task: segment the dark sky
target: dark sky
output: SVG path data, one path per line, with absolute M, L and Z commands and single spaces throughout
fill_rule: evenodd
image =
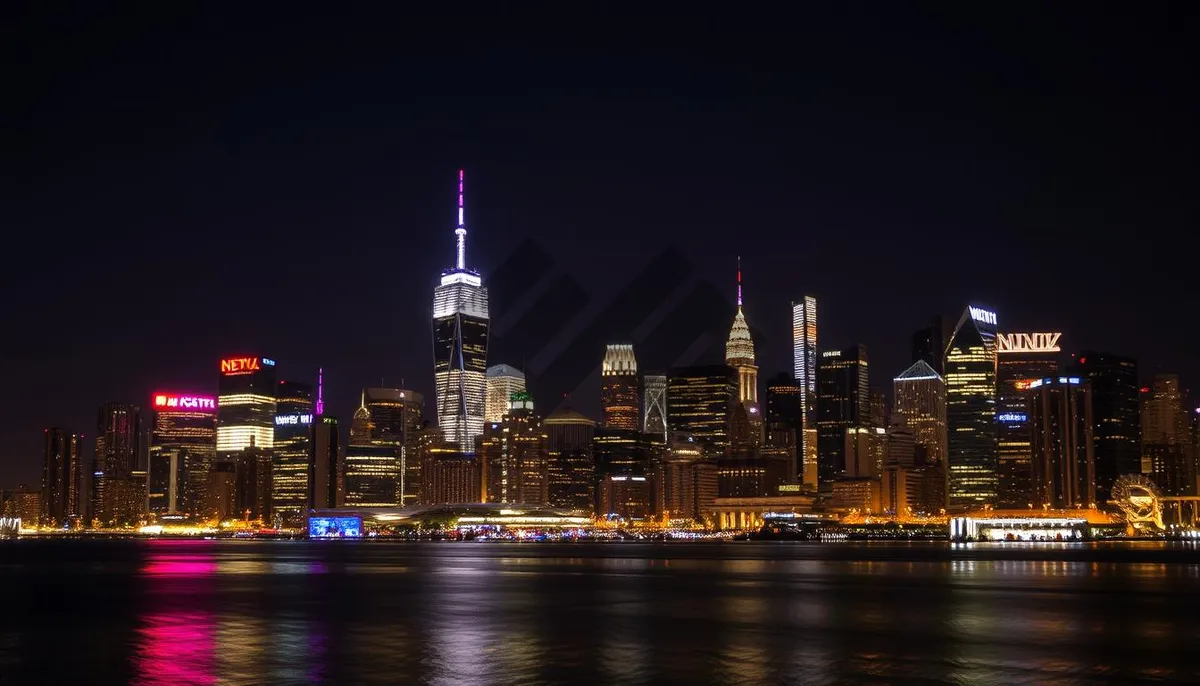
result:
M 329 412 L 349 417 L 360 386 L 384 382 L 431 391 L 430 296 L 439 271 L 453 262 L 454 170 L 467 168 L 468 260 L 488 278 L 530 240 L 600 308 L 665 249 L 676 248 L 693 270 L 688 278 L 715 285 L 731 302 L 735 254 L 744 260 L 748 319 L 756 329 L 763 378 L 790 367 L 790 300 L 808 292 L 820 297 L 821 348 L 867 343 L 875 382 L 883 386 L 908 363 L 908 336 L 937 312 L 955 319 L 969 300 L 996 308 L 1002 330 L 1062 330 L 1066 349 L 1097 348 L 1138 356 L 1144 375 L 1173 370 L 1196 382 L 1197 158 L 1196 14 L 1191 4 L 955 4 L 799 6 L 780 14 L 639 17 L 554 3 L 528 13 L 428 18 L 347 10 L 305 14 L 279 3 L 126 5 L 122 10 L 40 3 L 38 11 L 5 10 L 5 197 L 0 344 L 8 388 L 0 401 L 0 485 L 37 481 L 43 427 L 56 424 L 93 434 L 95 407 L 105 399 L 142 402 L 155 387 L 215 392 L 218 358 L 242 351 L 276 358 L 282 379 L 312 380 L 319 365 L 326 369 Z M 518 337 L 539 344 L 490 361 L 520 365 L 581 351 L 598 362 L 604 340 L 559 343 L 567 353 L 541 350 L 555 336 L 554 315 Z M 588 412 L 598 406 L 587 383 L 571 401 Z M 499 327 L 513 298 L 496 293 L 492 313 Z M 685 354 L 640 362 L 656 368 L 698 356 Z M 732 303 L 714 319 L 728 327 Z

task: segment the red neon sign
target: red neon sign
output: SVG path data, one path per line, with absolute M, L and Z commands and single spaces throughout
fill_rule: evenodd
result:
M 183 411 L 212 412 L 216 410 L 216 398 L 209 396 L 183 395 L 170 393 L 155 393 L 152 397 L 152 404 L 155 410 L 166 411 Z
M 256 357 L 245 357 L 241 358 L 236 358 L 222 359 L 220 363 L 221 373 L 227 375 L 249 374 L 260 369 L 260 359 Z

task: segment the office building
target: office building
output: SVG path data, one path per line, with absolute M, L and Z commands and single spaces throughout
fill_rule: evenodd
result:
M 944 358 L 948 328 L 948 324 L 944 316 L 938 315 L 933 317 L 928 326 L 917 331 L 911 336 L 911 363 L 923 361 L 933 369 L 940 377 L 944 373 Z
M 519 391 L 511 397 L 509 411 L 504 414 L 501 422 L 485 425 L 484 444 L 481 456 L 487 487 L 485 502 L 523 505 L 546 506 L 549 502 L 549 462 L 547 436 L 534 410 L 532 397 L 526 391 Z
M 312 452 L 311 442 L 315 410 L 312 385 L 289 381 L 279 381 L 277 388 L 277 414 L 275 418 L 274 443 L 272 454 L 272 511 L 274 519 L 282 526 L 295 528 L 303 525 L 307 515 L 309 491 L 309 463 Z
M 997 393 L 996 382 L 996 313 L 981 307 L 967 306 L 958 322 L 948 345 L 944 362 L 947 402 L 948 452 L 948 499 L 950 507 L 969 508 L 996 504 L 998 492 L 996 408 Z
M 1003 508 L 1023 508 L 1037 501 L 1033 479 L 1032 431 L 1029 418 L 1027 389 L 1032 380 L 1057 376 L 1059 371 L 1060 333 L 997 333 L 997 340 L 997 506 Z
M 1095 474 L 1092 430 L 1091 386 L 1079 377 L 1049 377 L 1031 381 L 1027 391 L 1033 449 L 1033 505 L 1057 509 L 1090 507 L 1096 503 Z
M 266 526 L 273 522 L 273 475 L 271 450 L 257 447 L 247 447 L 234 456 L 234 503 L 233 516 L 244 521 L 260 522 Z
M 818 486 L 823 491 L 828 491 L 834 479 L 843 473 L 846 464 L 845 441 L 847 430 L 852 427 L 865 426 L 869 421 L 870 402 L 868 376 L 868 358 L 865 344 L 842 350 L 828 350 L 821 353 L 817 370 L 817 418 Z
M 344 462 L 345 466 L 344 485 L 344 505 L 348 507 L 394 507 L 397 503 L 400 475 L 398 455 L 394 445 L 375 445 L 368 443 L 356 445 L 352 444 L 347 447 Z
M 420 483 L 420 464 L 418 435 L 422 427 L 424 402 L 422 394 L 408 389 L 379 387 L 363 389 L 360 406 L 355 415 L 355 422 L 351 428 L 351 445 L 362 446 L 390 447 L 395 454 L 397 465 L 397 504 L 410 505 L 417 503 Z
M 659 374 L 647 374 L 642 377 L 643 395 L 643 433 L 660 436 L 663 442 L 667 442 L 667 404 L 666 400 L 667 386 L 667 376 Z
M 146 485 L 128 483 L 139 469 L 140 443 L 143 437 L 139 407 L 130 404 L 110 402 L 101 405 L 98 411 L 95 455 L 90 473 L 91 484 L 90 505 L 84 514 L 86 520 L 94 520 L 105 526 L 132 524 L 140 520 L 144 514 L 145 504 L 136 502 L 136 492 Z
M 309 494 L 308 505 L 310 509 L 325 509 L 344 506 L 344 485 L 345 467 L 339 432 L 339 424 L 336 417 L 322 414 L 312 423 L 312 437 L 310 441 L 309 476 Z
M 791 481 L 790 468 L 786 454 L 755 449 L 735 449 L 729 454 L 716 459 L 718 498 L 755 498 L 772 497 L 778 495 L 780 486 Z
M 220 375 L 218 383 L 217 418 L 217 455 L 220 460 L 231 460 L 245 448 L 254 447 L 268 450 L 273 448 L 276 410 L 276 372 L 275 361 L 267 357 L 247 356 L 225 358 L 220 361 Z
M 946 386 L 941 376 L 924 360 L 918 360 L 894 379 L 894 393 L 895 405 L 893 415 L 894 422 L 911 430 L 914 436 L 918 464 L 945 464 L 947 453 Z
M 695 442 L 704 448 L 708 456 L 724 455 L 730 445 L 730 420 L 738 395 L 738 377 L 736 371 L 727 365 L 674 367 L 668 374 L 667 409 L 668 427 L 670 431 L 689 434 Z
M 473 453 L 476 439 L 482 435 L 484 422 L 489 321 L 488 294 L 479 273 L 466 267 L 463 180 L 463 172 L 460 168 L 458 191 L 458 222 L 456 230 L 456 266 L 444 272 L 434 292 L 433 307 L 435 394 L 437 421 L 446 442 L 455 444 L 462 453 Z
M 654 482 L 657 500 L 654 510 L 670 520 L 684 520 L 692 522 L 701 522 L 711 510 L 719 491 L 718 467 L 714 461 L 706 459 L 703 450 L 684 435 L 674 434 L 668 441 L 662 460 L 656 465 Z
M 790 479 L 804 484 L 805 465 L 802 464 L 801 441 L 803 430 L 802 401 L 802 390 L 799 384 L 786 373 L 780 373 L 768 381 L 765 391 L 764 426 L 765 430 L 764 441 L 765 448 L 786 450 L 789 463 Z M 813 464 L 814 480 L 811 485 L 815 487 L 815 464 Z
M 161 391 L 151 394 L 152 426 L 150 438 L 148 473 L 148 510 L 155 514 L 182 514 L 197 515 L 202 514 L 208 473 L 216 453 L 216 425 L 217 399 L 212 396 Z
M 1144 469 L 1165 496 L 1196 496 L 1197 468 L 1191 431 L 1191 422 L 1178 376 L 1171 374 L 1157 374 L 1148 386 L 1142 389 L 1140 417 L 1143 461 Z
M 802 300 L 792 303 L 793 367 L 793 376 L 801 390 L 801 401 L 803 425 L 799 433 L 800 443 L 799 455 L 819 454 L 816 447 L 819 434 L 812 430 L 816 428 L 815 409 L 817 395 L 816 386 L 818 360 L 817 355 L 817 302 L 815 297 L 805 295 Z
M 601 405 L 603 416 L 602 428 L 641 431 L 642 427 L 638 381 L 637 364 L 632 345 L 626 344 L 608 344 L 606 348 L 601 370 Z
M 1142 473 L 1141 459 L 1142 455 L 1139 398 L 1138 367 L 1136 359 L 1090 350 L 1074 355 L 1072 375 L 1088 381 L 1092 389 L 1094 450 L 1098 502 L 1107 502 L 1110 498 L 1112 485 L 1121 475 Z
M 625 520 L 644 520 L 653 516 L 653 484 L 651 476 L 621 473 L 602 476 L 599 483 L 597 512 L 600 516 L 608 518 L 619 518 Z
M 456 446 L 439 441 L 429 441 L 421 443 L 422 477 L 421 497 L 424 505 L 475 503 L 482 502 L 483 490 L 481 478 L 481 467 L 477 454 L 466 454 L 457 450 Z
M 524 372 L 505 364 L 498 364 L 486 368 L 486 395 L 484 421 L 490 423 L 498 423 L 502 421 L 503 416 L 508 410 L 511 397 L 516 393 L 526 391 L 526 378 Z
M 546 417 L 541 424 L 545 433 L 549 468 L 549 484 L 548 491 L 549 503 L 552 507 L 592 512 L 595 503 L 596 473 L 593 451 L 593 439 L 597 423 L 570 407 L 562 406 Z
M 44 444 L 42 494 L 41 498 L 42 524 L 49 527 L 60 528 L 79 524 L 83 494 L 83 468 L 81 451 L 84 439 L 83 434 L 75 434 L 59 427 L 45 429 Z

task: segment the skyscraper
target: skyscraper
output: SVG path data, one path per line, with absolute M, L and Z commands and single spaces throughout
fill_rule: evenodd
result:
M 601 371 L 601 401 L 603 416 L 603 427 L 607 429 L 620 429 L 640 432 L 642 428 L 638 382 L 637 364 L 632 344 L 608 344 L 606 348 Z
M 945 378 L 947 387 L 948 469 L 949 505 L 966 507 L 996 504 L 998 490 L 996 410 L 996 313 L 979 307 L 968 306 L 958 321 L 947 348 L 945 359 Z
M 524 372 L 505 364 L 498 364 L 487 368 L 486 375 L 486 381 L 485 422 L 494 423 L 502 421 L 504 415 L 508 410 L 512 395 L 526 390 L 526 378 Z
M 737 309 L 726 344 L 726 364 L 735 370 L 738 381 L 738 390 L 737 401 L 733 409 L 735 422 L 732 426 L 737 428 L 732 432 L 731 439 L 734 443 L 746 446 L 756 446 L 761 443 L 762 425 L 757 390 L 757 370 L 754 345 L 743 310 L 741 271 L 739 258 L 737 274 Z
M 814 445 L 815 409 L 817 396 L 816 383 L 818 361 L 817 352 L 817 302 L 814 296 L 804 296 L 800 302 L 792 302 L 793 361 L 793 377 L 801 387 L 802 428 L 799 434 L 799 455 L 804 456 L 817 452 Z
M 97 423 L 96 451 L 91 472 L 91 499 L 87 514 L 105 524 L 133 522 L 140 516 L 144 503 L 137 503 L 136 492 L 145 488 L 144 484 L 130 483 L 139 467 L 138 462 L 142 433 L 139 407 L 130 404 L 109 402 L 102 404 L 98 410 Z
M 247 356 L 226 358 L 220 361 L 220 375 L 218 384 L 217 435 L 217 447 L 218 459 L 231 460 L 235 454 L 250 446 L 265 449 L 273 448 L 276 410 L 276 378 L 275 361 L 266 357 Z
M 549 467 L 547 451 L 547 437 L 541 426 L 541 420 L 534 414 L 532 398 L 526 391 L 518 391 L 511 397 L 509 410 L 498 425 L 492 424 L 485 432 L 483 457 L 486 468 L 488 502 L 525 505 L 546 505 L 549 501 Z
M 342 506 L 344 499 L 344 476 L 345 468 L 341 451 L 338 421 L 335 417 L 323 414 L 314 420 L 310 444 L 311 454 L 309 462 L 309 509 L 333 508 Z
M 894 422 L 908 428 L 913 434 L 915 447 L 918 453 L 918 464 L 939 464 L 944 467 L 948 450 L 946 391 L 945 381 L 925 360 L 918 360 L 894 379 Z
M 309 490 L 309 462 L 312 450 L 311 446 L 314 411 L 313 389 L 311 385 L 288 381 L 279 381 L 277 388 L 277 414 L 275 418 L 274 447 L 272 454 L 272 513 L 284 526 L 297 527 L 301 525 L 307 509 Z
M 80 516 L 82 484 L 82 474 L 81 451 L 84 435 L 71 433 L 59 426 L 45 429 L 41 506 L 43 525 L 61 528 Z
M 420 460 L 418 454 L 417 435 L 421 429 L 424 403 L 423 396 L 416 391 L 398 388 L 368 388 L 363 390 L 361 411 L 356 413 L 356 426 L 351 427 L 356 436 L 364 432 L 360 415 L 365 412 L 369 419 L 363 438 L 355 438 L 351 443 L 358 445 L 389 446 L 396 453 L 398 486 L 397 504 L 413 504 L 417 501 L 420 484 Z
M 189 513 L 198 514 L 202 511 L 208 471 L 216 454 L 216 397 L 202 395 L 157 392 L 151 395 L 152 429 L 149 450 L 148 504 L 151 512 L 161 514 Z
M 806 465 L 802 463 L 804 457 L 800 452 L 800 442 L 803 430 L 801 386 L 787 373 L 780 373 L 768 381 L 766 388 L 766 395 L 764 415 L 765 423 L 765 447 L 784 450 L 789 458 L 790 478 L 812 485 L 816 484 L 816 464 Z
M 667 414 L 669 431 L 690 434 L 694 441 L 705 449 L 707 456 L 715 457 L 725 454 L 730 445 L 729 436 L 730 417 L 738 396 L 738 380 L 736 372 L 727 365 L 675 367 L 668 373 Z
M 667 421 L 666 417 L 667 409 L 666 395 L 667 391 L 667 376 L 659 374 L 647 374 L 642 377 L 643 389 L 643 433 L 661 436 L 663 441 L 667 441 Z
M 1113 482 L 1121 475 L 1141 473 L 1141 437 L 1139 403 L 1138 364 L 1134 359 L 1097 351 L 1083 351 L 1074 356 L 1074 374 L 1088 381 L 1092 387 L 1094 449 L 1098 502 L 1108 502 Z
M 846 463 L 845 447 L 847 430 L 853 427 L 866 426 L 870 416 L 870 398 L 867 347 L 861 344 L 850 349 L 822 351 L 817 370 L 817 401 L 816 405 L 818 453 L 818 485 L 822 492 L 830 488 L 834 479 L 844 471 Z
M 1096 503 L 1094 459 L 1092 438 L 1091 393 L 1090 385 L 1078 377 L 1050 377 L 1031 381 L 1026 392 L 1028 396 L 1033 453 L 1032 465 L 1033 471 L 1032 505 L 1047 505 L 1056 509 L 1091 506 Z
M 473 453 L 476 438 L 482 435 L 484 422 L 488 334 L 489 328 L 488 294 L 479 273 L 466 267 L 465 252 L 466 231 L 464 217 L 463 172 L 460 168 L 458 191 L 458 221 L 456 231 L 456 266 L 444 272 L 434 292 L 433 305 L 433 329 L 435 392 L 438 424 L 447 442 L 455 444 L 462 453 Z
M 997 333 L 997 473 L 998 481 L 997 506 L 1006 508 L 1025 507 L 1038 501 L 1034 487 L 1033 440 L 1028 407 L 1029 395 L 1026 391 L 1032 380 L 1057 376 L 1060 333 Z
M 591 511 L 594 507 L 596 474 L 592 445 L 596 422 L 568 407 L 560 407 L 545 418 L 542 424 L 546 435 L 549 466 L 549 502 L 552 507 Z
M 911 340 L 911 362 L 924 361 L 940 376 L 944 373 L 944 356 L 946 347 L 947 323 L 944 316 L 936 315 L 928 326 L 913 333 Z
M 1151 478 L 1165 495 L 1176 496 L 1190 496 L 1196 494 L 1196 482 L 1197 468 L 1193 452 L 1194 446 L 1191 434 L 1190 421 L 1177 375 L 1171 374 L 1157 374 L 1148 387 L 1142 389 L 1141 414 L 1142 453 Z

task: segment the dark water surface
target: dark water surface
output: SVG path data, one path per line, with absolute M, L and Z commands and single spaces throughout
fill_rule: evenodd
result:
M 0 543 L 0 683 L 275 684 L 845 684 L 849 683 L 1070 684 L 1200 681 L 1200 553 L 1189 544 L 1125 544 L 951 547 L 947 544 L 806 544 L 802 543 L 598 544 L 23 540 Z

